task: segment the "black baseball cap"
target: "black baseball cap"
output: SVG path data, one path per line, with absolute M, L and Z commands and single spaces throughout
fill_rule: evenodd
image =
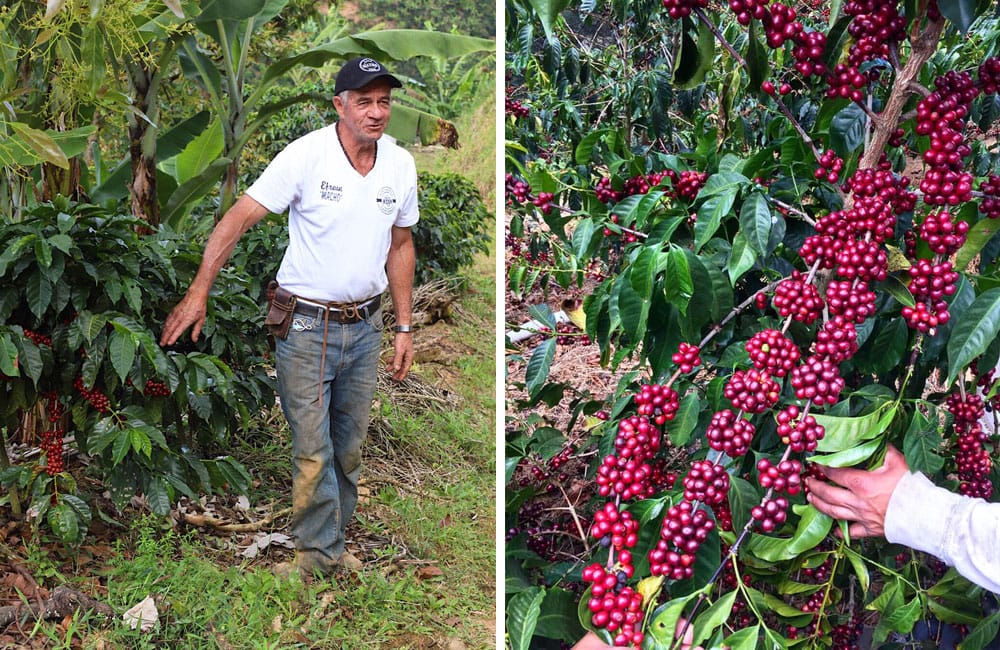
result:
M 353 90 L 364 87 L 373 81 L 380 78 L 387 78 L 391 88 L 402 88 L 402 83 L 394 76 L 379 62 L 369 57 L 356 57 L 346 62 L 336 76 L 334 95 L 346 90 Z

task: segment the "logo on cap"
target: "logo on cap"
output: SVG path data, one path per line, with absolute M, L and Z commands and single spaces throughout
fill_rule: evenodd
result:
M 365 58 L 360 60 L 358 64 L 360 69 L 366 72 L 378 72 L 382 70 L 381 66 L 378 62 L 373 59 L 369 58 Z

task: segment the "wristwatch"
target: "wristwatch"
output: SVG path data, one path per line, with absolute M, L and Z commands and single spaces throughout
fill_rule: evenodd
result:
M 396 325 L 393 330 L 397 333 L 411 333 L 412 329 L 411 325 Z

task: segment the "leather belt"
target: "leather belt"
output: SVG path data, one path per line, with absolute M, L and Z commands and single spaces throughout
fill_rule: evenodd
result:
M 345 303 L 332 301 L 326 303 L 312 300 L 297 296 L 294 311 L 299 314 L 315 316 L 323 319 L 346 324 L 358 322 L 371 316 L 377 311 L 381 304 L 381 294 L 364 301 L 351 303 Z

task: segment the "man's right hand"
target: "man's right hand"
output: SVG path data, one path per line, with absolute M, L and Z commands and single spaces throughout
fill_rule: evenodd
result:
M 166 320 L 162 334 L 159 342 L 161 346 L 170 346 L 177 341 L 188 327 L 192 327 L 191 336 L 192 341 L 197 342 L 206 318 L 207 310 L 207 296 L 202 296 L 189 291 L 173 309 Z

